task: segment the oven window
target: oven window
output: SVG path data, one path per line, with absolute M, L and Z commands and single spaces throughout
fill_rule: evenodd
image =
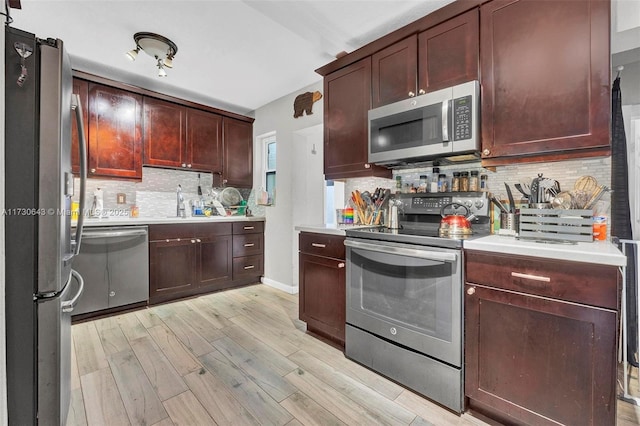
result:
M 453 281 L 461 279 L 456 271 L 456 263 L 422 259 L 411 257 L 370 252 L 363 250 L 352 250 L 351 257 L 352 264 L 351 273 L 351 308 L 361 311 L 368 316 L 391 322 L 398 325 L 448 342 L 452 341 L 452 331 L 454 326 L 453 309 L 453 287 L 457 288 Z

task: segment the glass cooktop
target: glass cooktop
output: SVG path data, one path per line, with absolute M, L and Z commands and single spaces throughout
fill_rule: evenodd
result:
M 390 229 L 383 227 L 358 228 L 345 231 L 347 237 L 384 241 L 390 241 L 411 244 L 417 244 L 427 246 L 450 248 L 461 248 L 464 240 L 476 238 L 488 235 L 489 231 L 474 230 L 474 234 L 440 236 L 438 230 L 438 226 L 417 228 L 411 227 L 405 227 L 398 229 Z

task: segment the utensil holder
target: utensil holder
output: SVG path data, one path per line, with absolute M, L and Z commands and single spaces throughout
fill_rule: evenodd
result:
M 517 233 L 519 230 L 519 214 L 513 213 L 500 213 L 500 229 L 503 229 L 513 231 Z

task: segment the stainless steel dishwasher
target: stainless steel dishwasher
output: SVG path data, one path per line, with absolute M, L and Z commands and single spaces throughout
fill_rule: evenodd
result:
M 74 259 L 74 268 L 83 276 L 85 283 L 85 289 L 73 312 L 73 316 L 147 301 L 149 293 L 148 242 L 148 228 L 144 226 L 98 227 L 85 227 L 79 256 Z

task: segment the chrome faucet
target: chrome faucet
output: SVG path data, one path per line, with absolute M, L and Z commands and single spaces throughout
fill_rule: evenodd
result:
M 177 191 L 177 217 L 186 217 L 186 212 L 184 202 L 184 198 L 182 194 L 182 189 L 180 184 L 178 184 Z

